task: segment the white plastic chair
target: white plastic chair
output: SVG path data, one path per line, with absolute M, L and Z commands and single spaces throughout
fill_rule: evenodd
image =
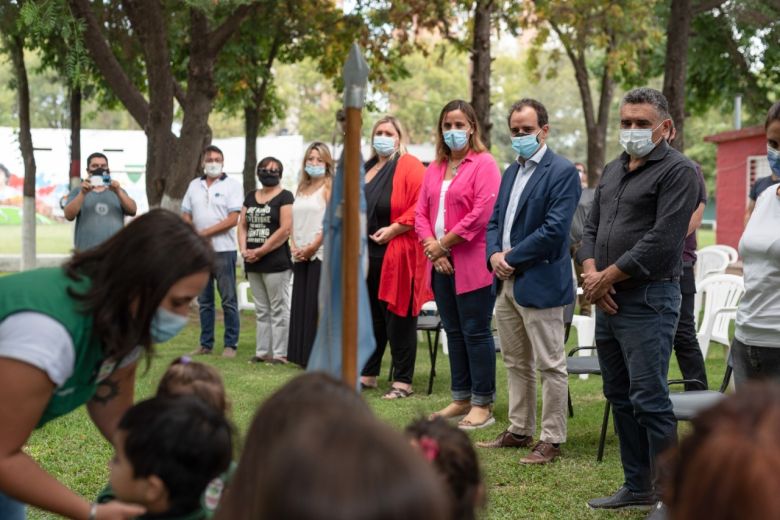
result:
M 726 253 L 729 259 L 729 264 L 733 264 L 737 262 L 739 258 L 739 254 L 737 250 L 729 245 L 721 244 L 716 244 L 701 248 L 699 251 L 719 250 Z
M 253 297 L 251 293 L 250 285 L 248 281 L 243 281 L 238 283 L 237 288 L 237 298 L 239 311 L 248 310 L 254 311 L 255 310 Z
M 698 289 L 703 298 L 703 312 L 701 324 L 698 329 L 697 338 L 704 358 L 706 358 L 711 341 L 724 345 L 727 350 L 730 346 L 729 328 L 731 320 L 735 319 L 739 302 L 744 293 L 744 283 L 742 277 L 728 274 L 721 274 L 708 277 L 701 283 Z
M 722 249 L 711 247 L 706 247 L 696 252 L 697 256 L 697 260 L 695 264 L 695 278 L 697 285 L 706 278 L 713 275 L 724 274 L 730 262 L 729 255 Z
M 724 274 L 730 262 L 728 254 L 721 249 L 709 248 L 704 248 L 697 251 L 697 260 L 694 266 L 694 273 L 697 292 L 694 298 L 694 318 L 696 323 L 699 324 L 699 315 L 701 311 L 702 299 L 700 287 L 703 280 L 710 276 Z

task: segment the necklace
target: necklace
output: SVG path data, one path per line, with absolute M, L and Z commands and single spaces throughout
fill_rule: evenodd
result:
M 456 176 L 458 173 L 458 169 L 465 159 L 465 157 L 464 157 L 456 164 L 451 164 L 451 167 L 453 172 L 453 176 Z

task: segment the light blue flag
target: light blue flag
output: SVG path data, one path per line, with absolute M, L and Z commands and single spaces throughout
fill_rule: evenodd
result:
M 324 254 L 319 290 L 319 318 L 317 333 L 307 368 L 310 371 L 324 371 L 340 379 L 342 374 L 342 317 L 344 312 L 358 312 L 358 352 L 357 371 L 358 375 L 375 349 L 371 312 L 365 277 L 368 265 L 367 261 L 366 202 L 364 192 L 364 172 L 362 158 L 360 165 L 360 201 L 361 239 L 360 260 L 358 264 L 360 270 L 358 288 L 358 309 L 344 309 L 342 298 L 343 212 L 344 184 L 344 168 L 343 153 L 333 183 L 331 197 L 327 207 L 323 223 L 323 232 Z M 354 383 L 357 389 L 358 379 Z

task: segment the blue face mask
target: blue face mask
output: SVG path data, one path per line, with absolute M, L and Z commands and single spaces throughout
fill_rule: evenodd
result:
M 378 136 L 380 135 L 374 137 L 373 143 L 373 147 L 377 154 L 382 157 L 387 157 L 391 155 L 395 152 L 395 139 L 391 137 L 387 136 Z
M 465 148 L 469 140 L 469 136 L 467 130 L 449 130 L 443 132 L 443 139 L 448 148 L 453 151 L 459 151 Z
M 768 146 L 767 149 L 767 157 L 769 164 L 770 168 L 774 174 L 780 176 L 780 150 L 772 148 Z
M 541 130 L 535 134 L 520 135 L 512 138 L 512 148 L 518 155 L 524 159 L 530 159 L 539 147 L 539 143 L 537 137 L 541 131 Z
M 326 167 L 323 165 L 310 165 L 306 164 L 304 169 L 307 174 L 313 178 L 318 178 L 324 176 L 326 172 Z
M 163 343 L 175 337 L 186 325 L 188 320 L 186 316 L 179 315 L 159 306 L 151 322 L 150 331 L 152 341 L 156 343 Z

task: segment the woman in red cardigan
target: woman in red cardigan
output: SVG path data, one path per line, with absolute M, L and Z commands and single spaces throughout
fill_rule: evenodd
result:
M 414 232 L 414 222 L 417 200 L 424 173 L 424 167 L 418 159 L 406 152 L 404 131 L 400 122 L 393 116 L 385 116 L 375 123 L 372 133 L 373 155 L 366 164 L 365 191 L 367 206 L 367 218 L 369 265 L 367 280 L 376 345 L 376 349 L 363 368 L 360 381 L 363 388 L 376 388 L 383 355 L 388 340 L 391 348 L 393 381 L 391 388 L 382 398 L 389 399 L 405 398 L 412 394 L 412 383 L 417 347 L 416 329 L 417 317 L 424 302 L 433 297 L 423 282 L 427 260 Z

